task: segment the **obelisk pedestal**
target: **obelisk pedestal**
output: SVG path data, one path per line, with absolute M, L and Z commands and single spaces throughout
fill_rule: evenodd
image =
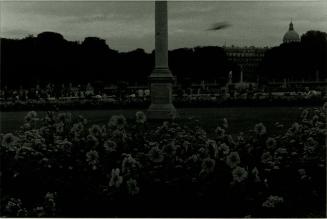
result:
M 149 119 L 170 119 L 176 117 L 176 110 L 172 103 L 172 96 L 173 84 L 174 78 L 171 73 L 168 66 L 168 31 L 167 8 L 167 1 L 155 1 L 155 67 L 150 77 L 151 100 L 151 104 L 148 110 L 147 115 Z

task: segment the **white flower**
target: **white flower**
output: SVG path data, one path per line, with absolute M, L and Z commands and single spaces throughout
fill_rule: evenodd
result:
M 240 158 L 238 152 L 231 152 L 227 157 L 226 161 L 227 165 L 231 168 L 235 168 L 239 163 L 240 165 Z
M 221 138 L 225 136 L 225 129 L 224 129 L 219 126 L 218 126 L 215 131 L 216 134 L 218 138 Z
M 194 163 L 196 163 L 199 159 L 197 155 L 195 154 L 191 155 L 188 159 L 188 161 L 190 161 Z
M 89 130 L 90 135 L 92 135 L 96 137 L 97 137 L 101 136 L 102 132 L 102 130 L 100 126 L 98 125 L 92 125 L 90 129 Z
M 228 135 L 227 138 L 229 146 L 230 145 L 235 145 L 234 139 L 233 139 L 232 135 Z
M 11 212 L 9 213 L 13 213 L 17 214 L 14 216 L 27 216 L 23 214 L 25 213 L 24 211 L 26 210 L 21 206 L 23 205 L 21 199 L 17 198 L 10 198 L 7 203 L 5 207 L 6 211 Z
M 86 160 L 90 166 L 91 166 L 93 170 L 96 170 L 97 169 L 97 165 L 99 162 L 99 155 L 97 151 L 93 150 L 92 150 L 88 152 L 87 152 L 86 156 Z
M 174 155 L 176 154 L 177 146 L 176 146 L 174 141 L 171 142 L 166 144 L 165 144 L 162 149 L 163 152 L 168 155 Z
M 75 134 L 75 135 L 79 135 L 83 130 L 84 129 L 84 125 L 80 122 L 76 123 L 75 123 L 71 129 L 71 132 Z
M 182 145 L 183 150 L 186 154 L 187 153 L 189 149 L 191 144 L 190 143 L 189 141 L 184 141 Z
M 133 196 L 139 193 L 140 189 L 137 185 L 137 181 L 133 179 L 130 179 L 126 182 L 127 184 L 128 193 L 132 196 Z
M 206 137 L 207 134 L 206 131 L 201 128 L 197 128 L 195 134 L 196 136 L 201 137 Z
M 122 173 L 129 173 L 139 167 L 139 162 L 134 159 L 129 153 L 123 160 L 122 165 Z
M 97 146 L 99 143 L 98 139 L 94 136 L 92 135 L 88 135 L 87 138 L 88 143 L 92 146 Z
M 109 128 L 117 128 L 121 129 L 125 127 L 126 123 L 126 118 L 122 115 L 115 115 L 111 117 L 108 124 Z
M 113 152 L 117 150 L 117 144 L 115 142 L 111 140 L 108 140 L 104 142 L 104 147 L 107 152 Z
M 112 169 L 111 176 L 111 180 L 110 178 L 109 185 L 110 187 L 115 186 L 117 188 L 119 188 L 123 181 L 123 177 L 121 176 L 120 175 L 120 171 L 117 167 L 116 169 Z
M 218 150 L 217 146 L 216 141 L 212 140 L 208 140 L 207 143 L 207 147 L 209 151 L 209 155 L 210 154 L 212 158 L 216 158 L 218 154 Z
M 262 154 L 261 157 L 261 162 L 264 164 L 270 164 L 268 163 L 272 162 L 273 157 L 272 156 L 270 153 L 271 152 L 266 152 Z
M 298 169 L 298 173 L 300 177 L 301 180 L 306 179 L 310 179 L 310 178 L 307 174 L 305 169 L 301 168 L 302 169 Z
M 10 148 L 11 147 L 15 145 L 19 139 L 19 138 L 12 134 L 12 133 L 9 133 L 5 134 L 2 138 L 2 143 L 1 141 L 2 146 Z
M 238 137 L 237 135 L 237 142 L 240 143 L 244 143 L 245 141 L 244 137 L 244 133 L 242 132 L 241 131 Z
M 239 167 L 237 167 L 232 171 L 233 179 L 234 182 L 239 182 L 239 183 L 243 181 L 247 178 L 248 174 L 248 173 L 245 169 L 238 166 Z
M 112 134 L 113 139 L 118 142 L 118 141 L 125 142 L 128 136 L 127 135 L 125 130 L 123 129 L 117 129 L 113 131 Z
M 327 110 L 327 102 L 325 102 L 322 107 L 323 110 L 326 114 Z
M 268 137 L 267 141 L 266 139 L 266 145 L 268 149 L 273 149 L 276 145 L 276 139 L 271 137 Z
M 57 139 L 56 138 L 55 143 L 58 147 L 59 148 L 62 150 L 64 150 L 68 152 L 71 148 L 72 144 L 73 143 L 69 142 L 65 137 L 65 139 L 61 140 L 63 139 Z
M 254 167 L 251 172 L 253 175 L 258 175 L 259 173 L 258 169 L 256 168 L 258 167 Z
M 199 174 L 201 178 L 202 177 L 206 177 L 212 173 L 214 172 L 215 168 L 215 160 L 214 160 L 210 158 L 205 158 L 202 162 L 202 168 Z
M 308 146 L 317 147 L 319 143 L 314 139 L 311 137 L 309 137 L 305 143 L 305 146 Z
M 312 118 L 313 123 L 315 123 L 319 120 L 319 116 L 318 115 L 314 115 Z
M 146 119 L 146 115 L 141 111 L 137 111 L 139 112 L 136 112 L 136 122 L 141 124 L 145 123 Z
M 275 151 L 274 155 L 277 156 L 282 155 L 286 155 L 288 152 L 286 148 L 282 147 L 278 148 L 275 150 Z
M 64 131 L 64 123 L 62 122 L 57 123 L 55 125 L 56 131 L 58 134 L 62 134 Z
M 45 205 L 47 209 L 52 211 L 53 214 L 56 209 L 56 203 L 55 199 L 56 193 L 52 193 L 48 192 L 47 194 L 46 192 L 45 199 Z
M 305 110 L 303 110 L 300 117 L 304 120 L 306 120 L 308 116 L 309 112 L 306 108 Z
M 301 128 L 301 125 L 299 123 L 295 122 L 295 124 L 294 122 L 289 130 L 292 134 L 295 134 L 299 132 Z
M 172 111 L 171 110 L 168 114 L 169 118 L 172 120 L 176 119 L 177 115 L 176 112 Z
M 258 167 L 254 167 L 251 172 L 254 177 L 254 181 L 256 182 L 260 182 L 261 180 L 259 176 L 259 172 L 257 168 Z
M 72 118 L 70 117 L 72 117 L 71 113 L 59 113 L 57 116 L 57 121 L 66 123 L 71 122 Z
M 283 197 L 276 196 L 272 196 L 272 195 L 268 197 L 266 201 L 261 205 L 264 207 L 269 208 L 273 208 L 277 207 L 277 206 L 282 204 L 284 201 Z
M 202 163 L 202 170 L 208 173 L 212 173 L 214 171 L 215 167 L 215 160 L 210 158 L 205 158 Z
M 224 143 L 220 144 L 220 145 L 218 149 L 220 151 L 222 151 L 223 155 L 226 155 L 230 153 L 230 149 L 229 146 Z
M 164 158 L 164 157 L 161 150 L 160 150 L 158 146 L 155 146 L 151 148 L 149 152 L 149 157 L 151 161 L 156 162 L 162 162 Z
M 229 125 L 228 124 L 228 120 L 225 118 L 223 118 L 222 122 L 223 120 L 223 122 L 222 126 L 226 129 L 227 129 Z
M 24 119 L 25 119 L 25 122 L 29 123 L 30 122 L 38 120 L 36 111 L 31 111 L 29 112 L 28 112 Z
M 259 123 L 255 125 L 254 130 L 257 135 L 262 135 L 266 134 L 266 127 L 262 124 L 264 123 Z

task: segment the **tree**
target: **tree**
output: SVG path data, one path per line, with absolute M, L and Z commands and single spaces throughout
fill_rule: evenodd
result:
M 310 30 L 301 36 L 301 42 L 307 54 L 307 62 L 310 63 L 311 70 L 313 74 L 317 71 L 320 73 L 319 78 L 320 80 L 327 79 L 327 61 L 326 63 L 327 57 L 327 33 L 319 31 L 314 30 Z
M 319 31 L 309 31 L 301 36 L 301 42 L 285 43 L 267 50 L 263 59 L 261 67 L 261 78 L 263 82 L 272 80 L 282 81 L 284 78 L 292 80 L 304 80 L 311 81 L 316 80 L 316 73 L 319 72 L 319 80 L 325 80 L 327 77 L 327 61 L 327 34 Z

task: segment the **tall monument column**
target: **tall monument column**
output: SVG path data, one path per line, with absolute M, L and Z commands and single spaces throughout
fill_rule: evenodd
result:
M 150 74 L 151 103 L 147 113 L 149 119 L 168 119 L 176 116 L 176 110 L 172 103 L 172 93 L 174 77 L 172 75 L 169 69 L 168 62 L 168 30 L 167 7 L 167 1 L 155 1 L 155 67 L 151 75 Z
M 240 83 L 243 83 L 243 68 L 241 65 L 240 72 Z

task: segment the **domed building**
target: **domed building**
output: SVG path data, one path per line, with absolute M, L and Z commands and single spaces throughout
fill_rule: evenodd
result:
M 295 42 L 299 42 L 300 40 L 299 34 L 294 30 L 293 24 L 292 21 L 289 25 L 289 30 L 284 34 L 283 41 L 285 43 Z

